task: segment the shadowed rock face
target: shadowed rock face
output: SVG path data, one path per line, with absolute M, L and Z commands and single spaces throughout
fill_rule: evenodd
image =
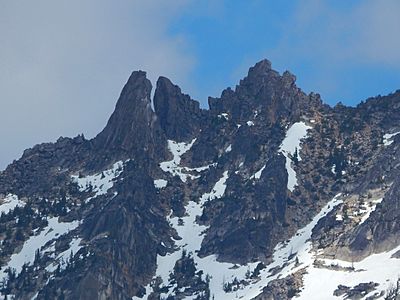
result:
M 234 120 L 245 120 L 250 118 L 254 113 L 254 109 L 261 111 L 265 118 L 266 124 L 274 124 L 280 121 L 284 118 L 294 120 L 298 119 L 301 113 L 310 110 L 314 105 L 317 110 L 322 104 L 319 99 L 309 97 L 302 92 L 295 84 L 296 77 L 288 71 L 284 72 L 282 76 L 276 71 L 271 68 L 271 63 L 267 60 L 262 60 L 249 69 L 248 75 L 239 84 L 234 91 L 229 88 L 222 92 L 221 98 L 209 98 L 210 111 L 216 114 L 226 112 L 231 114 Z
M 142 71 L 133 72 L 123 89 L 116 105 L 115 109 L 103 131 L 94 139 L 94 144 L 99 148 L 107 152 L 120 151 L 131 156 L 140 156 L 147 155 L 154 158 L 165 152 L 165 144 L 164 135 L 162 131 L 157 117 L 151 107 L 151 98 L 150 96 L 152 87 L 151 83 L 146 77 L 146 73 Z
M 189 96 L 182 93 L 180 88 L 172 83 L 170 80 L 164 77 L 160 77 L 157 82 L 157 86 L 154 98 L 154 106 L 156 114 L 159 118 L 160 124 L 166 135 L 170 139 L 178 141 L 186 141 L 194 137 L 199 132 L 201 124 L 206 114 L 206 111 L 201 110 L 197 101 L 192 100 Z
M 196 259 L 215 255 L 218 260 L 235 264 L 258 263 L 261 269 L 270 262 L 276 245 L 287 240 L 310 221 L 336 193 L 361 195 L 383 187 L 388 190 L 383 201 L 363 224 L 337 222 L 335 210 L 320 220 L 313 230 L 312 241 L 316 247 L 325 248 L 336 254 L 344 248 L 348 259 L 358 258 L 374 252 L 390 249 L 399 244 L 399 182 L 400 136 L 394 136 L 392 145 L 382 146 L 383 134 L 400 131 L 400 92 L 371 99 L 354 108 L 338 105 L 333 108 L 323 104 L 318 94 L 305 95 L 295 84 L 296 77 L 287 71 L 281 75 L 273 69 L 267 59 L 250 68 L 248 74 L 233 90 L 229 88 L 223 91 L 220 98 L 209 98 L 209 110 L 204 109 L 164 76 L 158 79 L 154 97 L 154 112 L 151 106 L 151 84 L 143 71 L 133 72 L 123 89 L 107 125 L 93 140 L 86 140 L 82 135 L 75 138 L 60 138 L 57 142 L 38 145 L 25 151 L 23 156 L 0 174 L 0 206 L 7 193 L 17 194 L 26 205 L 0 218 L 1 266 L 5 267 L 12 254 L 17 252 L 30 237 L 45 230 L 47 219 L 57 217 L 60 222 L 81 221 L 77 228 L 42 246 L 39 257 L 5 287 L 0 287 L 0 293 L 15 294 L 17 299 L 30 299 L 37 293 L 37 299 L 130 299 L 134 296 L 141 297 L 150 292 L 144 287 L 153 282 L 148 300 L 160 299 L 170 292 L 174 300 L 197 295 L 196 300 L 212 300 L 207 269 L 197 269 Z M 161 283 L 156 279 L 157 261 L 168 253 L 182 252 L 177 245 L 190 243 L 179 236 L 179 227 L 172 227 L 174 220 L 180 226 L 202 226 L 201 243 L 193 253 L 184 253 L 172 264 L 170 281 Z M 301 288 L 303 272 L 271 282 L 257 299 L 284 299 L 294 296 Z M 291 125 L 301 120 L 311 128 L 298 151 L 285 157 L 279 148 Z M 218 197 L 206 199 L 194 217 L 194 224 L 187 224 L 190 205 L 197 205 L 203 195 L 217 193 L 216 183 L 227 174 L 223 192 Z M 65 251 L 76 238 L 81 238 L 80 247 L 58 271 L 45 271 Z M 299 183 L 292 192 L 288 188 L 288 159 Z M 227 290 L 241 286 L 242 281 L 227 284 Z M 110 172 L 118 161 L 120 170 Z
M 101 209 L 95 208 L 88 211 L 83 221 L 81 234 L 86 241 L 90 241 L 91 254 L 84 264 L 76 264 L 72 266 L 67 276 L 60 276 L 56 278 L 42 290 L 42 298 L 57 299 L 57 288 L 62 287 L 67 298 L 76 299 L 128 299 L 138 292 L 155 271 L 156 256 L 159 251 L 160 243 L 169 244 L 170 229 L 164 216 L 163 205 L 156 193 L 152 178 L 147 175 L 147 171 L 143 164 L 132 161 L 126 164 L 124 170 L 124 179 L 117 183 L 118 194 L 111 199 L 100 200 L 97 205 L 101 204 Z
M 220 261 L 233 261 L 244 264 L 250 260 L 262 259 L 268 261 L 271 247 L 277 243 L 285 233 L 284 226 L 287 226 L 286 213 L 288 197 L 286 189 L 287 181 L 287 174 L 284 167 L 285 161 L 283 155 L 276 155 L 267 162 L 265 170 L 256 184 L 243 182 L 239 176 L 231 175 L 228 184 L 230 194 L 225 197 L 206 203 L 202 220 L 210 223 L 210 227 L 202 244 L 200 255 L 205 256 L 218 253 Z

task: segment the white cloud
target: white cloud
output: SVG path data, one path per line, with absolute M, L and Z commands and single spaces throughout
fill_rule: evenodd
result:
M 400 26 L 400 19 L 398 15 L 400 8 L 400 1 L 394 0 L 369 0 L 361 1 L 356 4 L 349 4 L 347 8 L 340 7 L 337 2 L 332 2 L 324 0 L 307 0 L 299 2 L 292 20 L 283 25 L 283 31 L 281 43 L 276 47 L 276 52 L 291 53 L 296 53 L 304 58 L 313 60 L 317 57 L 320 62 L 331 64 L 335 62 L 379 64 L 386 64 L 391 67 L 400 68 L 400 41 L 397 37 Z
M 53 140 L 60 136 L 73 136 L 82 132 L 91 137 L 100 131 L 105 124 L 114 107 L 120 91 L 132 70 L 142 69 L 148 71 L 149 78 L 154 82 L 159 75 L 167 76 L 181 84 L 186 84 L 187 76 L 193 66 L 194 58 L 187 54 L 184 37 L 170 35 L 168 25 L 190 1 L 179 0 L 171 1 L 155 0 L 151 1 L 141 0 L 130 1 L 126 0 L 114 2 L 102 0 L 78 1 L 26 0 L 1 2 L 0 7 L 0 102 L 1 113 L 0 140 L 0 170 L 12 160 L 20 155 L 24 149 L 40 142 Z
M 399 15 L 400 11 L 400 1 L 396 0 L 369 0 L 362 4 L 354 13 L 354 18 L 356 21 L 360 35 L 358 39 L 358 47 L 357 52 L 364 58 L 376 63 L 380 63 L 395 67 L 400 68 L 400 39 L 398 38 L 400 29 L 400 19 Z

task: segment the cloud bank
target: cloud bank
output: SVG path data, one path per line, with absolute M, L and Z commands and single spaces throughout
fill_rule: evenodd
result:
M 144 69 L 153 83 L 159 75 L 165 75 L 182 84 L 187 84 L 186 79 L 193 66 L 194 58 L 188 54 L 184 38 L 167 32 L 168 25 L 179 13 L 189 1 L 150 1 L 142 0 L 130 1 L 126 0 L 118 1 L 93 0 L 85 1 L 70 0 L 66 1 L 40 0 L 38 1 L 3 1 L 0 5 L 0 38 L 2 42 L 0 49 L 0 100 L 1 116 L 0 137 L 1 141 L 0 154 L 0 170 L 13 160 L 19 157 L 24 149 L 41 142 L 52 141 L 61 136 L 74 136 L 82 132 L 88 137 L 92 137 L 101 130 L 113 109 L 123 84 L 133 70 Z

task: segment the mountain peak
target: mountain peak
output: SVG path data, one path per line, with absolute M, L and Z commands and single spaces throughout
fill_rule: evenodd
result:
M 150 102 L 150 94 L 152 89 L 152 85 L 150 81 L 146 76 L 146 72 L 139 70 L 137 71 L 133 71 L 124 87 L 122 91 L 119 99 L 117 103 L 117 107 L 124 105 L 126 101 L 132 101 L 141 100 Z
M 171 82 L 167 77 L 159 77 L 154 97 L 154 105 L 156 114 L 159 118 L 160 124 L 166 135 L 170 139 L 181 141 L 188 140 L 193 137 L 198 130 L 201 121 L 202 111 L 197 101 L 193 100 L 187 95 L 182 93 L 181 89 L 176 85 Z
M 119 149 L 124 151 L 136 153 L 149 150 L 157 145 L 161 146 L 159 142 L 154 141 L 154 139 L 160 139 L 164 136 L 154 132 L 160 130 L 159 124 L 156 116 L 151 107 L 151 95 L 152 85 L 146 76 L 146 72 L 142 71 L 133 71 L 122 91 L 116 105 L 115 109 L 103 131 L 95 138 L 95 142 L 100 148 L 113 149 Z
M 270 71 L 272 70 L 272 65 L 270 61 L 266 59 L 263 59 L 255 64 L 252 68 L 251 66 L 248 72 L 248 76 L 261 76 L 266 74 Z
M 204 110 L 168 78 L 160 77 L 155 91 L 153 112 L 150 98 L 152 86 L 144 71 L 134 71 L 124 86 L 113 113 L 103 131 L 91 141 L 79 136 L 73 139 L 61 138 L 55 143 L 45 143 L 32 148 L 0 174 L 0 282 L 0 298 L 31 299 L 171 299 L 231 300 L 236 299 L 315 299 L 384 297 L 391 281 L 399 278 L 400 262 L 400 138 L 400 93 L 376 97 L 354 108 L 323 106 L 319 94 L 304 94 L 295 84 L 296 77 L 287 71 L 281 74 L 273 70 L 269 61 L 263 60 L 252 67 L 247 75 L 235 89 L 226 89 L 219 98 L 210 98 L 210 110 Z M 319 278 L 332 281 L 323 290 Z
M 257 109 L 263 111 L 268 123 L 273 124 L 280 119 L 297 119 L 301 108 L 305 107 L 307 109 L 309 101 L 305 94 L 300 91 L 295 84 L 296 77 L 287 70 L 281 75 L 273 69 L 269 60 L 263 59 L 250 68 L 246 77 L 241 80 L 234 90 L 229 88 L 223 91 L 220 98 L 209 98 L 210 109 L 218 114 L 226 112 L 232 115 L 234 119 L 241 120 L 249 120 Z
M 250 67 L 247 76 L 241 80 L 239 86 L 235 89 L 240 89 L 244 87 L 247 90 L 250 86 L 252 90 L 253 89 L 258 89 L 268 84 L 270 84 L 280 80 L 281 78 L 280 73 L 273 69 L 270 60 L 264 59 L 255 64 L 254 66 Z

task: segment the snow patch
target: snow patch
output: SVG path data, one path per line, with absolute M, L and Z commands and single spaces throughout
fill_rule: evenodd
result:
M 155 188 L 159 189 L 164 188 L 167 186 L 168 182 L 167 180 L 161 179 L 156 179 L 155 181 L 154 179 L 154 184 Z
M 360 213 L 364 214 L 361 219 L 359 225 L 360 225 L 366 221 L 370 216 L 370 215 L 376 208 L 377 204 L 382 202 L 383 198 L 379 198 L 368 203 L 364 203 L 363 208 L 360 212 Z
M 336 164 L 333 164 L 331 170 L 331 171 L 335 176 L 336 174 Z
M 5 214 L 7 214 L 13 210 L 17 207 L 23 207 L 25 206 L 25 202 L 20 201 L 17 195 L 12 194 L 8 194 L 2 201 L 2 202 L 0 205 L 0 215 L 4 213 Z
M 213 200 L 217 198 L 221 198 L 224 194 L 226 189 L 226 181 L 228 178 L 228 171 L 224 171 L 223 175 L 216 183 L 211 191 L 211 192 L 203 194 L 201 198 L 200 197 L 200 201 L 202 205 L 208 200 Z
M 224 300 L 241 299 L 251 299 L 259 295 L 262 291 L 272 280 L 284 277 L 312 264 L 313 260 L 312 245 L 310 240 L 313 229 L 319 220 L 325 216 L 336 206 L 343 202 L 338 195 L 332 199 L 308 225 L 301 229 L 287 242 L 278 244 L 275 248 L 273 256 L 273 262 L 265 268 L 260 271 L 260 277 L 256 279 L 246 279 L 246 275 L 250 270 L 254 270 L 260 262 L 250 263 L 246 265 L 237 265 L 229 263 L 222 263 L 217 261 L 217 256 L 213 255 L 202 258 L 197 257 L 197 251 L 201 248 L 202 236 L 207 227 L 196 224 L 196 216 L 202 215 L 202 207 L 205 202 L 223 196 L 226 186 L 225 184 L 228 177 L 228 172 L 226 171 L 210 192 L 203 195 L 200 199 L 200 203 L 190 202 L 186 209 L 187 215 L 181 218 L 181 222 L 178 222 L 178 218 L 168 217 L 172 227 L 176 229 L 181 239 L 176 241 L 177 250 L 165 256 L 158 256 L 157 261 L 157 271 L 156 276 L 160 276 L 164 285 L 168 285 L 169 275 L 172 271 L 176 261 L 180 258 L 181 254 L 180 250 L 185 249 L 192 254 L 198 270 L 204 270 L 205 274 L 210 274 L 210 287 L 211 295 L 216 299 Z M 245 279 L 249 285 L 242 285 L 241 288 L 233 292 L 226 293 L 223 288 L 224 283 L 232 282 L 236 277 L 239 281 Z M 149 295 L 152 289 L 148 284 L 146 291 L 145 300 Z M 164 296 L 172 295 L 172 287 L 169 292 Z M 281 269 L 279 273 L 274 272 L 277 268 Z M 131 299 L 141 299 L 136 296 Z
M 399 134 L 400 134 L 400 130 L 399 132 L 384 134 L 383 139 L 383 144 L 386 146 L 388 146 L 392 144 L 393 142 L 393 137 Z
M 56 257 L 55 261 L 48 266 L 46 268 L 47 271 L 52 273 L 56 270 L 58 266 L 60 266 L 60 270 L 64 270 L 66 268 L 68 260 L 69 260 L 70 256 L 76 254 L 82 247 L 80 244 L 82 240 L 81 238 L 73 238 L 71 242 L 69 244 L 69 248 L 66 250 L 62 252 Z
M 260 179 L 261 175 L 264 170 L 266 166 L 265 164 L 264 166 L 253 175 L 249 178 L 251 179 L 255 179 L 256 180 Z
M 218 262 L 216 256 L 212 255 L 202 258 L 197 257 L 197 250 L 200 249 L 202 241 L 202 234 L 208 227 L 196 224 L 196 216 L 202 215 L 202 207 L 205 202 L 222 196 L 225 191 L 225 183 L 229 173 L 224 172 L 223 176 L 215 185 L 211 192 L 204 194 L 201 198 L 199 203 L 194 202 L 190 202 L 186 209 L 187 215 L 181 218 L 183 225 L 178 225 L 178 218 L 170 216 L 168 219 L 172 227 L 176 229 L 181 239 L 176 241 L 177 250 L 164 256 L 158 256 L 157 261 L 157 271 L 156 275 L 161 277 L 164 285 L 168 285 L 169 275 L 172 271 L 176 261 L 182 256 L 180 250 L 185 249 L 192 254 L 198 270 L 204 270 L 205 274 L 210 274 L 210 291 L 212 296 L 216 299 L 222 300 L 243 299 L 252 299 L 260 294 L 263 290 L 272 280 L 285 277 L 305 267 L 312 267 L 313 259 L 315 254 L 312 250 L 311 237 L 312 231 L 320 219 L 324 217 L 338 205 L 342 203 L 339 193 L 327 204 L 321 210 L 308 225 L 298 231 L 292 238 L 285 242 L 279 244 L 275 247 L 273 255 L 273 262 L 260 271 L 260 276 L 255 279 L 250 279 L 246 278 L 246 274 L 255 269 L 260 262 L 250 263 L 246 265 L 239 265 Z M 249 285 L 242 285 L 241 288 L 233 292 L 226 293 L 223 288 L 224 283 L 231 282 L 235 278 L 241 280 L 245 279 Z M 134 300 L 143 299 L 147 299 L 152 289 L 149 284 L 146 288 L 146 294 L 143 298 L 133 297 Z M 170 292 L 165 295 L 167 297 L 171 294 L 173 289 L 169 288 Z M 317 299 L 330 299 L 331 297 L 325 298 L 321 297 Z M 280 272 L 274 272 L 279 268 Z M 320 281 L 316 280 L 317 285 Z
M 212 166 L 216 166 L 216 163 L 201 167 L 194 168 L 184 167 L 180 166 L 182 154 L 183 155 L 188 151 L 189 151 L 195 142 L 196 138 L 189 143 L 182 142 L 180 143 L 170 140 L 168 140 L 168 148 L 173 156 L 172 160 L 160 163 L 160 167 L 164 172 L 168 172 L 174 176 L 179 176 L 182 182 L 186 182 L 189 179 L 193 180 L 200 177 L 200 175 L 194 175 L 189 173 L 194 172 L 199 173 L 208 169 Z
M 248 121 L 246 122 L 247 126 L 252 127 L 250 126 L 254 126 L 254 122 L 252 121 Z
M 286 160 L 286 167 L 288 174 L 288 180 L 287 187 L 292 193 L 297 185 L 297 180 L 296 173 L 292 167 L 292 160 L 291 158 L 297 150 L 298 154 L 298 160 L 301 161 L 300 153 L 301 147 L 301 140 L 307 136 L 307 131 L 312 128 L 303 122 L 297 122 L 292 125 L 288 130 L 285 137 L 280 146 L 279 151 L 285 156 Z
M 228 153 L 232 151 L 232 145 L 230 144 L 225 150 L 226 153 Z
M 172 160 L 160 163 L 160 167 L 164 172 L 168 172 L 175 176 L 175 175 L 179 176 L 182 182 L 186 182 L 188 178 L 193 179 L 196 177 L 190 174 L 183 173 L 184 168 L 179 166 L 181 161 L 181 156 L 191 149 L 196 140 L 197 139 L 193 139 L 190 143 L 184 143 L 186 142 L 179 143 L 168 139 L 168 148 L 173 156 Z
M 229 115 L 226 113 L 222 113 L 218 115 L 218 117 L 219 119 L 224 118 L 225 120 L 229 120 Z
M 94 192 L 94 195 L 86 199 L 87 202 L 99 196 L 106 194 L 113 186 L 115 179 L 118 178 L 123 171 L 124 162 L 119 161 L 113 164 L 112 168 L 99 173 L 93 175 L 89 175 L 81 178 L 77 175 L 72 175 L 72 180 L 77 183 L 80 191 L 83 192 Z

